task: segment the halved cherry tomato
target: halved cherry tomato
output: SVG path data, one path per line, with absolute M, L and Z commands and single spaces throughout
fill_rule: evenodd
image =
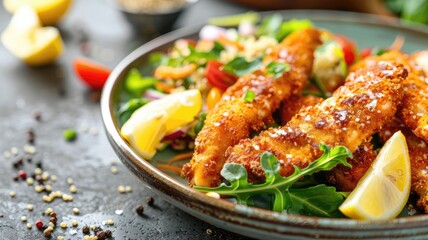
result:
M 207 109 L 209 111 L 211 111 L 216 105 L 220 100 L 224 92 L 220 88 L 214 87 L 208 92 L 208 94 L 206 99 Z
M 75 72 L 79 77 L 82 81 L 85 84 L 89 87 L 96 90 L 101 89 L 104 85 L 111 72 L 111 70 L 107 67 L 88 59 L 84 58 L 76 58 L 73 62 L 73 67 Z
M 223 64 L 217 61 L 213 60 L 210 61 L 208 61 L 206 68 L 206 77 L 209 83 L 214 87 L 216 87 L 224 91 L 230 86 L 234 84 L 238 78 L 221 70 L 221 68 Z
M 344 58 L 346 63 L 348 66 L 352 64 L 355 61 L 356 57 L 356 49 L 355 44 L 352 40 L 345 36 L 341 35 L 334 35 L 334 39 L 341 47 L 344 54 Z

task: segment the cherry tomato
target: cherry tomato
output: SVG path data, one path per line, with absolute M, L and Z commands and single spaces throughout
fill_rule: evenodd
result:
M 366 49 L 362 49 L 360 53 L 360 58 L 363 59 L 371 55 L 372 49 L 373 48 L 364 48 Z
M 79 77 L 82 81 L 85 84 L 89 87 L 93 89 L 102 89 L 105 83 L 111 72 L 109 68 L 102 65 L 91 60 L 83 58 L 76 58 L 73 62 L 73 67 L 75 72 Z
M 220 88 L 214 87 L 208 92 L 208 93 L 206 101 L 207 106 L 207 110 L 210 111 L 213 109 L 220 100 L 224 92 Z
M 222 68 L 223 64 L 217 61 L 211 60 L 213 61 L 208 61 L 206 68 L 206 77 L 209 83 L 214 87 L 216 87 L 224 91 L 230 86 L 234 84 L 238 78 L 225 72 L 220 69 Z
M 355 61 L 356 57 L 356 50 L 355 43 L 350 39 L 345 36 L 341 35 L 334 35 L 334 39 L 341 47 L 344 54 L 344 58 L 346 63 L 348 66 L 352 64 Z

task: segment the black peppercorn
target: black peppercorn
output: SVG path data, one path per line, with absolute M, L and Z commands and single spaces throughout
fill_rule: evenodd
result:
M 105 232 L 103 231 L 99 231 L 96 235 L 98 240 L 105 240 L 106 236 Z
M 144 209 L 143 205 L 138 205 L 136 209 L 137 214 L 141 216 L 144 214 Z
M 152 206 L 154 204 L 154 200 L 153 197 L 148 197 L 147 196 L 146 201 L 149 206 Z
M 84 226 L 82 229 L 82 233 L 86 235 L 90 233 L 90 228 L 88 226 Z

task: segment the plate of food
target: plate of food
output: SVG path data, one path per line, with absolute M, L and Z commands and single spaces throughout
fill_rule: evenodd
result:
M 249 13 L 212 19 L 203 26 L 191 26 L 164 35 L 140 47 L 120 62 L 110 76 L 103 90 L 101 104 L 103 120 L 110 143 L 124 164 L 149 187 L 176 206 L 194 216 L 221 228 L 255 238 L 285 239 L 326 238 L 422 238 L 428 234 L 427 161 L 428 84 L 425 79 L 428 69 L 428 54 L 425 50 L 428 32 L 425 28 L 406 25 L 393 18 L 336 11 L 291 10 L 265 13 Z

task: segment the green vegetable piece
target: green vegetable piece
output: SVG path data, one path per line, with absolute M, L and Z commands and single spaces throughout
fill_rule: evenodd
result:
M 237 164 L 225 164 L 221 173 L 223 177 L 229 181 L 231 185 L 222 184 L 218 187 L 213 188 L 199 187 L 193 187 L 197 190 L 204 192 L 215 192 L 222 195 L 226 195 L 234 197 L 238 203 L 246 205 L 251 203 L 251 197 L 258 195 L 270 194 L 274 196 L 272 207 L 274 211 L 290 213 L 303 213 L 308 215 L 323 216 L 336 216 L 337 212 L 337 206 L 343 202 L 344 198 L 343 193 L 334 193 L 332 188 L 323 189 L 324 192 L 319 194 L 334 194 L 329 201 L 333 206 L 328 208 L 324 207 L 322 201 L 315 197 L 310 196 L 318 193 L 315 191 L 324 188 L 320 185 L 298 191 L 291 186 L 306 176 L 310 176 L 315 173 L 321 171 L 328 171 L 340 164 L 350 167 L 351 165 L 345 161 L 347 157 L 352 157 L 352 153 L 344 146 L 337 146 L 332 149 L 321 143 L 320 148 L 324 153 L 320 158 L 311 163 L 305 168 L 302 169 L 296 166 L 293 174 L 287 177 L 282 177 L 279 172 L 280 168 L 277 158 L 272 154 L 266 152 L 261 155 L 261 166 L 265 172 L 266 178 L 265 183 L 257 184 L 249 184 L 247 180 L 247 174 L 244 166 Z
M 146 90 L 153 87 L 158 80 L 156 78 L 150 77 L 143 77 L 137 68 L 132 68 L 128 73 L 125 80 L 125 87 L 128 92 L 135 96 L 140 96 Z
M 237 26 L 242 22 L 246 22 L 255 23 L 259 22 L 260 18 L 260 16 L 258 13 L 250 11 L 242 14 L 233 15 L 218 17 L 212 18 L 208 20 L 208 23 L 212 25 L 224 27 L 230 27 Z
M 238 77 L 251 73 L 260 68 L 262 64 L 262 60 L 259 58 L 257 58 L 249 62 L 246 61 L 244 57 L 237 57 L 232 60 L 223 66 L 223 71 L 227 72 L 234 75 Z
M 119 117 L 121 124 L 123 124 L 131 117 L 132 113 L 136 111 L 139 108 L 143 106 L 149 102 L 149 100 L 145 98 L 134 98 L 132 99 L 131 99 L 127 102 L 121 106 L 118 112 L 119 113 Z
M 207 114 L 206 113 L 202 113 L 199 119 L 194 128 L 194 131 L 196 135 L 201 131 L 204 125 L 204 124 L 206 117 Z
M 75 129 L 69 128 L 71 129 L 67 129 L 63 131 L 63 136 L 66 141 L 74 141 L 77 137 L 77 133 Z
M 244 101 L 247 102 L 251 102 L 249 103 L 253 102 L 256 96 L 256 95 L 253 91 L 249 90 L 247 90 L 243 96 Z
M 286 36 L 295 31 L 304 29 L 308 28 L 313 27 L 313 23 L 310 20 L 306 19 L 299 20 L 295 19 L 292 19 L 292 20 L 285 22 L 282 23 L 278 30 L 276 34 L 276 37 L 278 41 L 282 41 Z
M 155 68 L 165 63 L 168 59 L 168 58 L 164 53 L 160 52 L 154 52 L 150 54 L 148 58 L 149 63 Z
M 375 47 L 371 49 L 371 55 L 376 56 L 380 56 L 389 51 L 387 50 L 382 48 L 376 47 Z
M 406 1 L 403 6 L 403 9 L 401 17 L 406 20 L 410 21 L 424 24 L 428 23 L 428 1 L 426 0 L 412 0 L 410 1 Z
M 338 208 L 341 205 L 345 198 L 344 194 L 336 191 L 335 187 L 327 186 L 323 184 L 320 184 L 315 186 L 302 189 L 290 189 L 290 199 L 292 203 L 289 208 L 286 209 L 287 214 L 305 215 L 309 216 L 330 217 L 334 217 L 338 218 L 344 216 Z
M 274 33 L 278 30 L 281 25 L 283 19 L 281 15 L 279 14 L 275 14 L 267 16 L 263 19 L 259 27 L 257 28 L 256 33 L 257 36 L 268 35 L 270 35 Z
M 267 65 L 267 70 L 266 74 L 269 76 L 273 76 L 276 78 L 277 78 L 281 77 L 284 72 L 286 72 L 290 71 L 290 65 L 285 63 L 273 62 L 272 62 Z
M 401 14 L 404 7 L 404 5 L 406 2 L 406 0 L 385 0 L 385 4 L 390 10 L 398 15 L 400 15 Z
M 221 52 L 225 50 L 225 48 L 222 44 L 217 41 L 214 41 L 214 46 L 211 51 L 216 57 L 217 55 L 217 58 L 220 57 Z

